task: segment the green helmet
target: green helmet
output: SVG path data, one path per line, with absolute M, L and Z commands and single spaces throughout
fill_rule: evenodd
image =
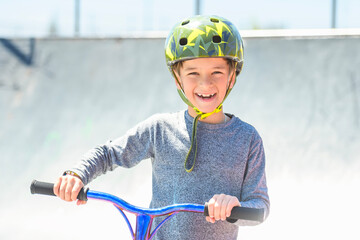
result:
M 195 58 L 210 57 L 221 57 L 230 59 L 237 62 L 237 67 L 236 72 L 238 75 L 241 71 L 243 63 L 243 44 L 241 36 L 234 25 L 229 21 L 221 17 L 215 16 L 193 16 L 195 17 L 188 18 L 175 25 L 167 37 L 165 44 L 165 51 L 166 61 L 170 71 L 172 72 L 172 67 L 176 62 Z

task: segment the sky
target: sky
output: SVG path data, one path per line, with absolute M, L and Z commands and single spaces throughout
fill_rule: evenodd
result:
M 124 34 L 137 33 L 147 31 L 169 31 L 174 24 L 187 17 L 195 14 L 195 0 L 170 1 L 166 0 L 134 0 L 130 1 L 116 0 L 80 0 L 80 36 L 120 36 Z M 230 20 L 240 29 L 302 29 L 331 28 L 331 20 L 332 0 L 254 0 L 250 1 L 240 0 L 201 0 L 201 14 L 219 15 Z M 74 12 L 75 0 L 0 0 L 0 37 L 22 37 L 33 36 L 38 37 L 47 36 L 51 33 L 57 36 L 74 37 Z M 360 0 L 337 0 L 337 28 L 360 28 Z

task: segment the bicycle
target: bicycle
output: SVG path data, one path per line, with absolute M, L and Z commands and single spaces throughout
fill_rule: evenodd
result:
M 202 213 L 206 216 L 208 216 L 207 204 L 204 205 L 187 203 L 170 205 L 161 208 L 153 209 L 138 207 L 130 204 L 118 197 L 107 193 L 89 190 L 89 188 L 82 188 L 77 198 L 80 200 L 96 199 L 106 201 L 112 203 L 117 208 L 124 218 L 131 233 L 132 239 L 137 240 L 151 240 L 163 224 L 169 220 L 179 212 L 185 212 Z M 260 209 L 241 207 L 234 207 L 229 218 L 227 218 L 227 221 L 234 222 L 239 219 L 262 222 L 264 219 L 264 209 Z M 35 180 L 31 184 L 30 189 L 32 194 L 40 194 L 54 196 L 53 188 L 54 184 Z M 124 211 L 131 213 L 136 215 L 136 226 L 134 231 L 132 226 Z M 158 224 L 152 232 L 151 230 L 152 224 L 154 217 L 167 216 L 163 221 Z

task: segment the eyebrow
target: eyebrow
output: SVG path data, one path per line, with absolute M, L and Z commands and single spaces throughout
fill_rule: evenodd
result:
M 184 71 L 189 71 L 197 69 L 194 67 L 186 67 L 185 69 L 184 67 Z

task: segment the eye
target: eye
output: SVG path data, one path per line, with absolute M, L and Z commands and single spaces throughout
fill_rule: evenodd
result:
M 198 75 L 198 73 L 196 72 L 189 72 L 188 75 Z

